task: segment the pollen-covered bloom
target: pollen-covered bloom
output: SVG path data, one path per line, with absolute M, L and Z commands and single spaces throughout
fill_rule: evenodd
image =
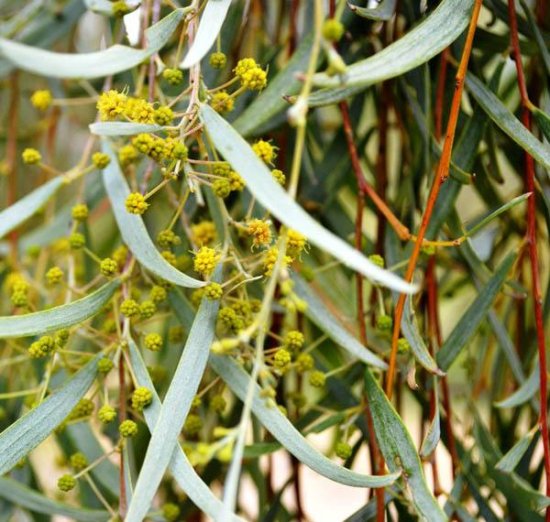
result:
M 101 94 L 97 103 L 96 106 L 99 112 L 100 119 L 104 121 L 114 120 L 121 116 L 125 112 L 127 99 L 128 99 L 126 95 L 115 90 L 110 90 Z
M 32 104 L 35 108 L 39 110 L 44 111 L 51 105 L 52 101 L 52 93 L 48 90 L 36 90 L 32 95 L 30 99 Z
M 251 146 L 258 157 L 262 159 L 266 164 L 271 164 L 276 157 L 276 152 L 277 148 L 267 141 L 259 140 Z
M 214 249 L 210 248 L 206 246 L 202 246 L 195 254 L 194 263 L 194 269 L 198 272 L 207 277 L 212 274 L 216 265 L 220 258 L 220 254 Z

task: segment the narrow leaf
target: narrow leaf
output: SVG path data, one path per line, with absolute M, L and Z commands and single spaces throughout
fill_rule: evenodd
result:
M 511 473 L 516 467 L 529 447 L 532 441 L 534 436 L 538 430 L 538 426 L 533 430 L 531 430 L 526 434 L 499 460 L 495 466 L 497 470 L 507 473 Z
M 348 2 L 348 5 L 351 11 L 364 18 L 379 21 L 386 21 L 390 19 L 395 11 L 397 0 L 382 0 L 377 6 L 372 8 L 360 7 Z
M 466 78 L 466 86 L 476 101 L 491 119 L 499 128 L 543 166 L 547 169 L 550 169 L 550 151 L 548 147 L 537 139 L 506 107 L 479 79 L 469 72 Z
M 209 360 L 210 365 L 243 402 L 246 398 L 248 388 L 251 384 L 255 390 L 252 405 L 252 411 L 264 427 L 293 455 L 304 464 L 325 477 L 342 484 L 357 487 L 384 487 L 393 483 L 400 474 L 399 472 L 381 476 L 372 476 L 360 474 L 338 465 L 320 453 L 313 447 L 309 443 L 282 413 L 276 408 L 267 406 L 265 400 L 261 395 L 261 388 L 256 384 L 250 382 L 250 376 L 233 360 L 229 357 L 211 354 Z
M 22 198 L 12 205 L 0 212 L 0 239 L 31 217 L 44 206 L 47 201 L 56 193 L 63 184 L 64 179 L 61 175 L 52 179 Z
M 419 453 L 422 458 L 427 458 L 434 452 L 440 439 L 440 413 L 439 404 L 438 381 L 435 376 L 433 379 L 434 400 L 435 404 L 435 411 L 427 433 L 424 439 Z
M 495 406 L 499 408 L 513 408 L 526 402 L 532 398 L 539 389 L 539 367 L 537 362 L 529 376 L 518 389 L 507 398 L 497 402 L 495 402 Z
M 463 315 L 440 349 L 436 358 L 440 368 L 446 371 L 455 360 L 459 353 L 473 336 L 479 326 L 486 316 L 503 284 L 506 280 L 507 275 L 516 257 L 516 253 L 514 251 L 508 255 L 497 269 L 487 284 L 479 293 L 474 301 Z
M 519 204 L 525 201 L 532 193 L 526 193 L 514 198 L 491 213 L 476 224 L 467 230 L 466 235 L 470 237 L 476 234 L 480 230 L 486 226 L 497 217 L 503 213 L 509 210 Z
M 216 521 L 223 509 L 223 503 L 216 497 L 208 486 L 199 476 L 190 463 L 187 457 L 178 444 L 173 452 L 169 466 L 170 471 L 179 486 L 201 511 Z M 144 411 L 145 420 L 152 433 L 160 415 L 162 405 L 150 377 L 142 357 L 133 340 L 129 339 L 130 358 L 134 374 L 139 385 L 144 386 L 153 391 L 153 402 Z M 242 522 L 241 518 L 235 515 L 232 520 Z
M 536 121 L 539 128 L 544 135 L 546 139 L 550 141 L 550 116 L 546 113 L 535 106 L 531 106 L 530 109 Z
M 96 122 L 89 125 L 90 133 L 100 136 L 125 136 L 136 135 L 142 133 L 152 133 L 162 131 L 164 127 L 154 124 L 145 124 L 129 122 Z
M 0 317 L 0 338 L 9 338 L 39 335 L 71 326 L 82 322 L 98 313 L 111 297 L 119 286 L 120 282 L 116 280 L 106 284 L 85 297 L 67 304 L 41 311 L 20 315 Z
M 0 56 L 4 57 L 17 67 L 35 74 L 48 77 L 63 78 L 91 79 L 111 75 L 128 70 L 138 65 L 157 52 L 165 45 L 186 12 L 186 9 L 176 9 L 162 20 L 145 31 L 147 46 L 143 49 L 136 49 L 118 44 L 104 50 L 90 53 L 58 53 L 0 38 Z
M 289 196 L 273 178 L 265 164 L 259 159 L 250 146 L 230 125 L 209 106 L 201 105 L 200 116 L 215 147 L 244 179 L 248 188 L 262 206 L 283 223 L 303 234 L 314 244 L 333 255 L 347 265 L 381 284 L 401 292 L 408 293 L 415 292 L 416 288 L 392 273 L 377 266 L 343 240 L 327 230 L 314 220 Z
M 89 10 L 99 14 L 106 15 L 113 15 L 113 2 L 106 0 L 84 0 L 85 5 Z M 126 0 L 126 6 L 134 9 L 138 7 L 140 3 L 139 0 Z
M 192 326 L 183 352 L 167 392 L 152 433 L 151 438 L 129 507 L 126 522 L 140 522 L 145 518 L 161 480 L 170 462 L 175 449 L 178 444 L 178 438 L 203 375 L 213 339 L 219 302 L 203 299 Z
M 365 384 L 377 440 L 385 460 L 390 471 L 404 471 L 403 475 L 411 494 L 413 502 L 419 515 L 430 522 L 445 521 L 447 519 L 430 490 L 425 480 L 420 459 L 416 451 L 411 437 L 402 421 L 383 391 L 375 380 L 370 371 L 365 369 Z
M 293 275 L 292 278 L 295 284 L 294 289 L 297 295 L 307 303 L 307 309 L 304 311 L 308 318 L 330 337 L 334 341 L 352 355 L 367 364 L 383 369 L 387 368 L 387 364 L 383 361 L 362 344 L 342 326 L 310 288 L 308 284 L 298 275 Z
M 29 452 L 39 445 L 67 416 L 87 391 L 95 378 L 97 369 L 97 357 L 89 362 L 62 387 L 47 398 L 38 406 L 19 419 L 0 434 L 0 476 L 14 467 L 19 460 L 26 456 Z
M 411 299 L 407 297 L 401 323 L 401 329 L 403 334 L 409 343 L 412 351 L 417 361 L 427 370 L 431 373 L 438 375 L 444 375 L 444 372 L 439 369 L 436 363 L 430 354 L 428 349 L 420 333 L 412 305 Z
M 103 179 L 106 191 L 110 199 L 114 215 L 124 242 L 142 266 L 163 279 L 179 286 L 194 288 L 204 286 L 204 282 L 190 277 L 177 270 L 164 259 L 155 246 L 150 237 L 141 216 L 131 214 L 126 210 L 125 200 L 131 192 L 118 164 L 118 158 L 111 147 L 104 138 L 102 145 L 102 150 L 110 156 L 111 161 L 107 168 L 103 170 Z
M 0 477 L 0 497 L 10 501 L 16 505 L 34 512 L 49 515 L 61 515 L 80 522 L 103 522 L 109 519 L 109 514 L 107 511 L 78 508 L 50 499 L 43 495 L 27 487 L 12 479 L 5 477 Z
M 186 69 L 191 67 L 199 62 L 208 52 L 215 42 L 220 32 L 232 0 L 208 0 L 200 21 L 198 30 L 190 49 L 180 65 L 181 68 Z
M 428 61 L 447 47 L 459 37 L 466 27 L 470 19 L 473 0 L 443 0 L 435 10 L 422 22 L 401 38 L 378 53 L 366 59 L 349 66 L 343 78 L 331 77 L 324 73 L 314 75 L 314 85 L 331 88 L 314 93 L 310 97 L 311 105 L 334 103 L 338 102 L 362 90 L 366 87 L 403 74 Z

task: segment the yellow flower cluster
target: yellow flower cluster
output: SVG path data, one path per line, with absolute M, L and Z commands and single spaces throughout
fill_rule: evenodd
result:
M 192 225 L 191 230 L 192 238 L 193 242 L 199 246 L 208 245 L 216 239 L 216 230 L 215 225 L 212 221 L 204 220 Z
M 140 215 L 144 213 L 147 209 L 149 205 L 142 194 L 136 192 L 128 195 L 125 201 L 125 206 L 128 212 L 132 214 Z
M 259 140 L 251 146 L 258 157 L 268 164 L 272 164 L 273 161 L 276 157 L 276 152 L 277 148 L 272 145 L 267 141 Z
M 258 219 L 254 219 L 249 221 L 247 225 L 247 231 L 248 235 L 252 237 L 253 241 L 253 247 L 258 246 L 263 246 L 268 245 L 271 241 L 272 237 L 270 225 L 267 221 Z
M 220 254 L 214 249 L 210 248 L 206 246 L 202 246 L 195 254 L 194 263 L 194 267 L 195 271 L 207 277 L 211 275 L 216 265 L 220 259 Z
M 267 74 L 256 62 L 253 58 L 245 58 L 240 60 L 234 70 L 235 74 L 240 80 L 242 86 L 247 89 L 252 90 L 261 90 L 267 86 Z

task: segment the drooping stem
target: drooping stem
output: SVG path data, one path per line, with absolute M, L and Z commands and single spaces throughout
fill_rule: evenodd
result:
M 441 186 L 448 177 L 452 150 L 456 129 L 464 83 L 465 76 L 472 48 L 473 40 L 482 3 L 482 0 L 476 0 L 474 5 L 469 27 L 461 59 L 455 79 L 455 86 L 445 139 L 441 156 L 422 219 L 416 242 L 414 244 L 412 254 L 410 258 L 405 276 L 405 281 L 412 281 L 414 273 L 423 242 L 435 205 Z M 392 337 L 392 345 L 388 371 L 386 377 L 386 393 L 389 399 L 392 395 L 396 368 L 397 346 L 400 334 L 400 327 L 403 314 L 406 295 L 400 294 L 394 313 L 394 323 Z
M 525 151 L 525 189 L 533 195 L 527 201 L 527 224 L 526 237 L 530 261 L 532 293 L 535 316 L 535 322 L 539 362 L 539 389 L 540 411 L 539 424 L 542 438 L 544 454 L 544 465 L 546 481 L 546 496 L 550 495 L 550 444 L 548 426 L 547 406 L 548 402 L 547 393 L 547 363 L 540 276 L 538 265 L 538 258 L 536 230 L 535 168 L 533 157 Z M 530 104 L 520 50 L 515 5 L 513 0 L 508 0 L 508 7 L 510 22 L 510 38 L 517 71 L 517 80 L 520 93 L 522 108 L 522 124 L 531 131 L 531 116 L 529 108 Z M 546 521 L 550 521 L 550 508 L 546 509 Z

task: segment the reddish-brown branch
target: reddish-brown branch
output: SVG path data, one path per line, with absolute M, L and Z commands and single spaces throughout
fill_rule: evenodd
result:
M 343 122 L 343 127 L 353 170 L 355 174 L 358 186 L 357 205 L 355 227 L 355 246 L 360 252 L 362 249 L 362 224 L 364 205 L 364 191 L 361 186 L 366 184 L 354 140 L 348 106 L 346 102 L 341 102 L 339 106 Z M 374 474 L 384 473 L 384 462 L 378 448 L 374 434 L 372 420 L 368 405 L 368 398 L 365 393 L 364 398 L 366 406 L 365 409 L 365 417 L 367 422 L 369 434 L 369 447 L 371 450 L 371 461 Z M 361 274 L 356 273 L 357 302 L 357 316 L 361 343 L 366 344 L 367 340 L 364 306 L 363 283 L 363 278 Z M 377 522 L 383 522 L 384 518 L 384 491 L 381 487 L 376 490 L 377 514 Z
M 297 40 L 297 20 L 299 8 L 299 0 L 292 0 L 291 3 L 289 22 L 289 42 L 288 55 L 291 56 L 293 55 L 296 48 Z
M 405 279 L 410 282 L 412 280 L 422 245 L 442 183 L 448 178 L 451 155 L 456 129 L 465 76 L 471 52 L 473 40 L 481 7 L 482 0 L 476 0 L 474 6 L 464 48 L 455 80 L 455 88 L 441 157 L 422 219 L 420 227 L 407 268 Z M 400 334 L 400 328 L 406 296 L 405 294 L 401 294 L 396 305 L 392 338 L 392 347 L 386 381 L 386 393 L 389 399 L 392 395 L 396 368 L 397 346 Z
M 532 193 L 533 197 L 527 199 L 527 224 L 526 237 L 529 253 L 532 283 L 532 292 L 534 304 L 536 333 L 537 338 L 539 362 L 540 398 L 540 416 L 539 421 L 544 453 L 544 463 L 546 482 L 546 496 L 550 495 L 550 444 L 548 428 L 547 405 L 547 363 L 543 317 L 541 288 L 536 237 L 536 223 L 535 172 L 534 161 L 531 155 L 525 152 L 525 181 L 526 191 Z M 517 70 L 517 80 L 521 98 L 522 108 L 522 122 L 527 129 L 531 130 L 531 116 L 529 108 L 530 103 L 523 68 L 519 42 L 515 4 L 513 0 L 508 0 L 508 7 L 510 22 L 510 37 Z M 546 521 L 550 521 L 550 508 L 546 509 Z
M 442 135 L 444 99 L 447 70 L 449 51 L 447 47 L 441 55 L 440 66 L 437 80 L 436 95 L 434 113 L 434 130 L 435 138 L 439 141 Z

